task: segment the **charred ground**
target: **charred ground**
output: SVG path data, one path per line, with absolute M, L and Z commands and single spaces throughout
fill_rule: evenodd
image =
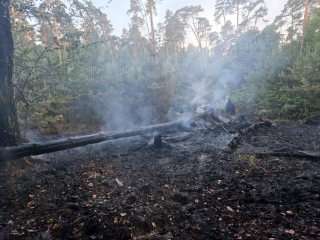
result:
M 196 130 L 189 132 L 174 131 L 162 133 L 164 141 L 164 149 L 154 149 L 150 143 L 153 139 L 151 135 L 129 138 L 41 156 L 30 168 L 22 173 L 14 172 L 8 173 L 4 167 L 1 171 L 0 214 L 0 239 L 7 239 L 86 239 L 242 239 L 320 239 L 320 161 L 315 159 L 286 157 L 258 157 L 253 154 L 257 152 L 295 152 L 299 150 L 318 152 L 320 147 L 320 130 L 318 125 L 303 125 L 295 123 L 277 123 L 270 127 L 263 125 L 239 137 L 236 146 L 229 147 L 228 143 L 234 139 L 234 134 L 226 133 L 235 127 L 231 124 L 214 124 L 210 122 L 200 122 Z M 116 178 L 123 183 L 122 187 L 117 186 Z

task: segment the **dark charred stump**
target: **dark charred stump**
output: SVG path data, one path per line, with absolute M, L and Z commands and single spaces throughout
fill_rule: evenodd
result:
M 154 146 L 156 149 L 160 149 L 163 148 L 162 139 L 162 137 L 160 133 L 156 133 L 154 136 Z
M 226 105 L 225 110 L 226 114 L 231 116 L 235 115 L 235 105 L 231 102 L 230 97 Z

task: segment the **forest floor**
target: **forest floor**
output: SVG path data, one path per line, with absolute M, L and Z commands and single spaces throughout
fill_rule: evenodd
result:
M 308 125 L 286 122 L 279 122 L 270 127 L 263 126 L 242 136 L 239 145 L 232 150 L 227 146 L 233 135 L 225 132 L 221 126 L 206 123 L 193 132 L 163 132 L 163 138 L 167 143 L 164 149 L 154 149 L 152 145 L 152 136 L 136 137 L 111 141 L 85 147 L 40 156 L 24 171 L 5 171 L 9 166 L 2 166 L 0 178 L 0 239 L 178 239 L 182 240 L 195 239 L 320 239 L 320 160 L 306 158 L 262 156 L 255 156 L 254 152 L 269 152 L 284 151 L 293 153 L 299 150 L 320 152 L 320 125 Z M 116 179 L 124 185 L 119 187 Z M 228 130 L 233 126 L 223 125 Z

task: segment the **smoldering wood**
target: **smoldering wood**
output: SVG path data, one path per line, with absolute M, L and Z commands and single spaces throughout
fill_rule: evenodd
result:
M 163 124 L 155 125 L 134 129 L 122 131 L 94 134 L 58 140 L 39 143 L 34 143 L 13 147 L 0 148 L 0 162 L 31 156 L 39 155 L 49 153 L 70 149 L 98 143 L 106 141 L 135 136 L 141 136 L 156 132 L 162 132 L 174 129 L 175 130 L 193 131 L 195 126 L 194 121 L 198 121 L 201 119 L 214 121 L 213 122 L 218 125 L 222 124 L 212 119 L 212 112 L 208 112 L 192 116 L 188 121 L 184 120 L 176 121 Z M 246 121 L 239 124 L 231 125 L 228 126 L 229 132 L 234 132 L 229 129 L 232 125 L 233 130 L 240 131 L 240 136 L 250 128 L 254 129 L 257 125 L 271 123 L 264 119 L 258 119 L 263 122 L 253 124 Z M 249 128 L 245 128 L 249 125 Z
M 205 120 L 210 121 L 214 120 L 214 121 L 218 123 L 222 123 L 223 122 L 219 116 L 218 112 L 219 111 L 215 109 L 211 109 L 207 111 L 200 114 L 199 113 L 199 117 Z
M 65 139 L 51 141 L 40 143 L 34 143 L 20 146 L 12 147 L 0 148 L 0 161 L 4 161 L 21 158 L 34 155 L 38 155 L 60 151 L 74 148 L 81 147 L 86 145 L 98 143 L 106 141 L 111 140 L 129 137 L 141 135 L 155 132 L 159 132 L 174 128 L 179 129 L 190 130 L 185 121 L 180 120 L 168 123 L 161 124 L 144 127 L 131 130 L 94 134 L 77 137 L 73 137 Z

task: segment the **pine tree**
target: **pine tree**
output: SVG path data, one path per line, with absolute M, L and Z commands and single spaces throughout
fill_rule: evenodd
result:
M 242 14 L 241 12 L 242 17 L 242 21 L 240 24 L 240 32 L 244 32 L 249 30 L 252 23 L 253 22 L 254 22 L 254 26 L 255 28 L 258 22 L 258 21 L 262 20 L 264 22 L 268 22 L 265 19 L 266 14 L 267 16 L 268 10 L 264 0 L 251 0 L 246 2 L 246 3 L 242 9 Z
M 225 56 L 227 59 L 228 53 L 228 31 L 227 25 L 226 27 L 227 21 L 226 19 L 227 15 L 232 14 L 234 13 L 233 2 L 230 0 L 224 1 L 226 0 L 217 0 L 215 6 L 215 11 L 214 15 L 215 19 L 215 22 L 219 24 L 221 23 L 221 19 L 223 19 L 223 26 L 225 26 L 224 36 L 225 48 L 224 46 L 225 52 Z
M 194 34 L 199 45 L 200 50 L 203 55 L 204 55 L 200 36 L 196 25 L 196 21 L 199 14 L 199 13 L 204 11 L 204 9 L 199 5 L 197 6 L 187 6 L 177 10 L 175 15 L 179 18 L 179 20 L 183 23 L 188 27 L 190 27 Z
M 169 10 L 167 10 L 165 18 L 165 35 L 166 41 L 165 45 L 167 52 L 167 58 L 169 58 L 169 55 L 174 52 L 175 58 L 175 62 L 176 66 L 177 64 L 178 50 L 179 52 L 178 46 L 183 44 L 185 40 L 186 34 L 185 25 L 180 20 L 179 15 L 178 13 L 174 14 Z

